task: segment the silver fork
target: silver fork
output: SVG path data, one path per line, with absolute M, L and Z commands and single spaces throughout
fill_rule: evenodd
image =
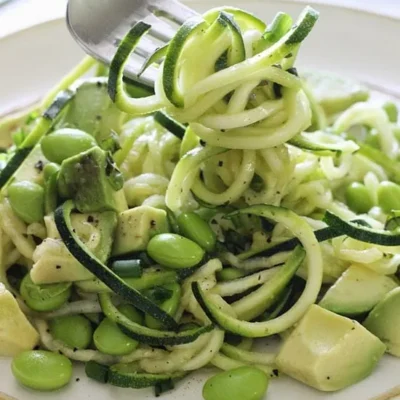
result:
M 180 25 L 193 16 L 198 15 L 193 10 L 174 0 L 69 0 L 67 10 L 67 25 L 72 35 L 84 50 L 88 54 L 107 65 L 110 64 L 120 41 L 136 22 L 143 20 L 152 26 L 149 32 L 139 43 L 125 70 L 125 75 L 142 83 L 153 86 L 157 70 L 153 67 L 147 69 L 145 73 L 138 78 L 137 74 L 145 60 L 157 49 L 170 41 Z

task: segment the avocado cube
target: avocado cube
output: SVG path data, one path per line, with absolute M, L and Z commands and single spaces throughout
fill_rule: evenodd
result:
M 125 211 L 119 214 L 118 223 L 113 250 L 113 255 L 119 255 L 131 253 L 137 251 L 145 250 L 150 239 L 155 234 L 168 232 L 168 224 L 166 211 L 148 206 L 138 206 L 138 207 Z
M 400 287 L 397 287 L 388 293 L 375 307 L 364 322 L 364 326 L 372 333 L 381 339 L 387 346 L 387 352 L 395 356 L 400 357 Z
M 0 357 L 12 357 L 18 355 L 20 352 L 33 349 L 39 343 L 39 336 L 37 332 L 20 309 L 18 303 L 14 297 L 5 287 L 1 282 L 0 284 Z
M 34 283 L 40 284 L 86 280 L 94 277 L 78 260 L 74 258 L 60 238 L 59 234 L 52 216 L 45 216 L 45 223 L 48 236 L 41 244 L 37 246 L 33 255 L 34 264 L 31 270 L 31 277 Z M 79 238 L 98 259 L 103 262 L 107 261 L 111 252 L 115 230 L 117 225 L 117 214 L 111 210 L 110 212 L 83 214 L 73 213 L 71 219 L 72 226 Z
M 351 265 L 342 275 L 333 286 L 331 286 L 322 299 L 319 304 L 322 307 L 338 314 L 349 316 L 361 314 L 368 312 L 389 292 L 393 289 L 398 286 L 393 278 L 379 274 L 371 269 L 357 265 Z
M 276 363 L 279 369 L 286 374 L 306 384 L 322 391 L 334 391 L 342 389 L 362 380 L 370 375 L 385 352 L 386 346 L 375 336 L 357 322 L 348 318 L 335 314 L 316 305 L 312 305 L 286 340 L 277 356 Z
M 94 147 L 86 151 L 64 160 L 61 166 L 58 179 L 58 188 L 59 192 L 62 197 L 74 200 L 76 208 L 83 213 L 110 211 L 117 211 L 117 207 L 115 195 L 117 191 L 121 189 L 123 185 L 123 179 L 112 158 L 109 154 L 98 147 Z

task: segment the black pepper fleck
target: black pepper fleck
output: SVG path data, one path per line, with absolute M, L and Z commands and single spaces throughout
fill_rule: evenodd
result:
M 56 269 L 61 269 L 62 267 L 63 266 L 57 265 L 56 264 Z
M 90 214 L 87 218 L 87 222 L 90 223 L 94 222 L 94 217 L 91 215 Z
M 37 170 L 41 172 L 43 169 L 44 165 L 43 161 L 39 160 L 40 161 L 37 161 L 35 165 L 34 165 Z
M 274 375 L 274 376 L 278 377 L 279 375 L 279 370 L 277 369 L 273 369 L 273 371 L 272 371 Z
M 223 161 L 219 161 L 218 164 L 219 167 L 221 167 L 225 164 L 224 163 Z

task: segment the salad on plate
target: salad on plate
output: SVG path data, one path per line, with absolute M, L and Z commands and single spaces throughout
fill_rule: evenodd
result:
M 321 391 L 338 391 L 356 383 L 373 373 L 385 352 L 400 357 L 400 294 L 398 268 L 400 261 L 400 129 L 396 104 L 372 99 L 368 88 L 352 80 L 328 73 L 296 69 L 297 53 L 318 20 L 318 12 L 307 6 L 296 21 L 281 11 L 268 24 L 240 8 L 222 7 L 186 21 L 171 41 L 144 61 L 141 73 L 151 69 L 158 76 L 153 89 L 124 76 L 124 68 L 135 48 L 152 27 L 141 20 L 123 38 L 109 67 L 87 57 L 32 110 L 0 119 L 0 133 L 12 137 L 12 144 L 0 154 L 0 356 L 12 357 L 12 373 L 23 386 L 40 391 L 59 390 L 71 381 L 73 362 L 85 363 L 86 376 L 104 384 L 135 389 L 153 387 L 157 397 L 197 370 L 212 366 L 220 369 L 203 385 L 204 400 L 261 400 L 271 383 L 283 373 Z M 282 345 L 267 352 L 261 344 L 278 338 Z

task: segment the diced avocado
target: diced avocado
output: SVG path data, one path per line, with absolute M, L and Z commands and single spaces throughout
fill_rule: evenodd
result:
M 356 321 L 335 314 L 316 305 L 312 305 L 293 331 L 285 341 L 276 359 L 276 364 L 282 372 L 310 386 L 323 391 L 334 391 L 342 389 L 362 380 L 371 374 L 385 351 L 385 345 L 377 338 Z
M 63 118 L 56 128 L 64 127 L 80 129 L 90 134 L 100 143 L 110 135 L 111 130 L 119 133 L 122 128 L 123 114 L 111 100 L 107 91 L 107 79 L 90 79 L 83 83 L 77 88 L 76 93 Z
M 398 287 L 389 292 L 374 308 L 364 322 L 364 326 L 371 332 L 382 340 L 387 346 L 387 352 L 395 356 L 400 357 L 400 287 Z
M 5 286 L 0 283 L 0 356 L 5 357 L 12 357 L 20 353 L 20 352 L 33 349 L 39 343 L 39 335 L 33 327 L 20 309 L 16 300 L 10 292 L 6 290 Z
M 47 238 L 36 248 L 33 257 L 34 265 L 30 272 L 32 281 L 36 284 L 40 284 L 64 282 L 70 282 L 90 279 L 94 276 L 86 269 L 74 258 L 60 239 L 55 239 Z
M 25 181 L 34 182 L 39 184 L 43 184 L 43 176 L 42 172 L 44 167 L 48 162 L 44 156 L 41 150 L 41 146 L 37 145 L 32 151 L 21 166 L 16 172 L 14 176 L 14 181 Z
M 60 238 L 52 216 L 46 216 L 45 220 L 48 236 L 36 249 L 33 256 L 34 264 L 31 273 L 32 280 L 37 284 L 87 280 L 93 278 L 93 275 L 76 260 L 70 253 Z M 73 213 L 71 218 L 73 227 L 78 236 L 100 261 L 106 262 L 110 255 L 117 222 L 117 216 L 115 212 L 110 211 L 102 213 L 82 214 Z
M 122 188 L 121 190 L 117 191 L 114 196 L 116 207 L 116 211 L 119 213 L 128 210 L 128 206 L 124 191 Z
M 324 308 L 336 313 L 350 316 L 364 313 L 370 311 L 389 291 L 398 286 L 396 282 L 390 277 L 379 274 L 370 269 L 357 265 L 353 265 L 348 268 L 331 288 L 327 292 L 318 305 Z
M 109 154 L 98 147 L 93 148 L 68 159 L 62 163 L 58 178 L 58 188 L 61 196 L 65 198 L 73 199 L 76 207 L 80 212 L 84 213 L 108 211 L 116 211 L 117 207 L 115 195 L 123 186 L 123 179 L 112 158 Z
M 168 232 L 168 223 L 166 211 L 148 206 L 140 206 L 120 213 L 118 219 L 118 225 L 113 250 L 113 255 L 120 255 L 142 250 L 145 250 L 148 243 L 152 235 L 156 233 L 163 233 Z
M 369 96 L 369 92 L 367 88 L 358 82 L 332 73 L 317 71 L 303 71 L 301 75 L 306 81 L 318 103 L 322 106 L 327 115 L 331 115 L 343 111 L 355 103 L 368 100 Z

